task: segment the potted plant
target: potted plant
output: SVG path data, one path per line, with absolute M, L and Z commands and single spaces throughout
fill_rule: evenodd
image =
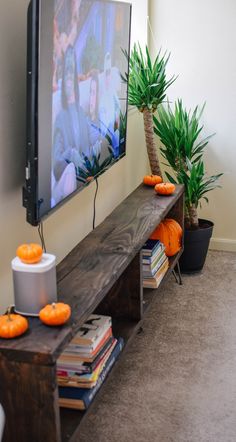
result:
M 152 63 L 148 48 L 146 45 L 145 52 L 142 51 L 140 44 L 135 44 L 129 58 L 127 52 L 124 52 L 129 62 L 129 75 L 126 73 L 124 77 L 122 76 L 123 81 L 128 82 L 128 101 L 130 105 L 136 106 L 143 115 L 146 144 L 148 156 L 152 174 L 162 176 L 158 157 L 153 126 L 153 114 L 164 100 L 166 96 L 166 89 L 177 79 L 173 76 L 168 81 L 166 77 L 166 66 L 168 62 L 170 54 L 167 57 L 166 54 L 162 55 L 159 51 L 153 63 Z
M 180 260 L 180 267 L 183 272 L 193 272 L 201 270 L 204 264 L 208 248 L 214 225 L 212 221 L 199 219 L 197 211 L 203 198 L 208 203 L 207 193 L 216 187 L 220 187 L 217 180 L 222 176 L 222 173 L 208 177 L 205 173 L 205 170 L 203 158 L 204 150 L 213 134 L 199 141 L 199 136 L 203 129 L 200 120 L 204 107 L 200 109 L 197 105 L 193 112 L 185 110 L 181 99 L 174 104 L 174 112 L 169 105 L 165 108 L 161 106 L 158 113 L 158 118 L 154 117 L 154 131 L 159 137 L 163 146 L 161 150 L 163 156 L 174 173 L 174 177 L 167 172 L 165 172 L 168 179 L 174 183 L 184 184 L 185 188 L 185 220 L 184 251 Z

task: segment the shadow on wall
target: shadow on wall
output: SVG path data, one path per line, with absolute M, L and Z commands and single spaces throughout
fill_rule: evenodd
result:
M 1 157 L 0 168 L 0 185 L 1 193 L 9 192 L 22 186 L 24 181 L 25 160 L 26 122 L 25 118 L 26 112 L 26 55 L 27 33 L 27 13 L 28 1 L 23 1 L 19 2 L 7 2 L 1 7 L 0 28 L 0 52 L 1 56 L 0 75 L 0 82 L 1 86 L 0 91 L 0 153 Z

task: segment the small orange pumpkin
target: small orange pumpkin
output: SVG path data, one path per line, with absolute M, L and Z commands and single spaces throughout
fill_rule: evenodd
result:
M 54 303 L 46 305 L 39 313 L 39 317 L 42 322 L 47 325 L 52 326 L 56 326 L 61 325 L 67 322 L 71 315 L 71 309 L 69 305 L 64 303 L 58 302 L 60 303 Z
M 154 187 L 157 184 L 162 183 L 162 179 L 161 176 L 157 175 L 146 175 L 145 177 L 144 175 L 143 182 L 144 184 L 150 186 Z
M 0 337 L 2 338 L 9 339 L 14 338 L 21 335 L 26 332 L 26 330 L 29 328 L 27 319 L 22 316 L 18 314 L 14 314 L 10 313 L 10 307 L 7 312 L 7 314 L 0 316 Z
M 175 220 L 171 219 L 165 219 L 160 223 L 156 229 L 152 234 L 150 238 L 153 239 L 157 239 L 161 241 L 164 245 L 165 247 L 165 252 L 167 256 L 172 256 L 179 252 L 181 248 L 182 233 L 182 229 L 180 225 Z
M 16 254 L 20 259 L 23 263 L 30 264 L 34 264 L 40 261 L 42 257 L 43 252 L 42 248 L 39 244 L 31 243 L 29 244 L 24 244 L 20 245 L 17 249 Z
M 165 182 L 167 183 L 162 183 L 155 185 L 155 192 L 161 195 L 170 195 L 174 193 L 176 188 L 175 185 L 169 182 Z

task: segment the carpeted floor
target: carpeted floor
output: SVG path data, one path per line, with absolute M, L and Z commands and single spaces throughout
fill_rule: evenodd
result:
M 79 442 L 236 442 L 236 254 L 210 251 L 204 270 L 199 276 L 183 276 L 184 286 L 178 286 L 172 277 L 165 284 L 152 305 L 144 322 L 144 332 L 136 336 L 114 369 L 113 376 L 107 380 L 88 418 L 81 424 Z

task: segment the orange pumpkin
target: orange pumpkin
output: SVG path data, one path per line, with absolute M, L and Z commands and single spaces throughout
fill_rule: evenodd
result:
M 39 244 L 31 243 L 29 244 L 24 244 L 20 245 L 17 249 L 16 254 L 20 259 L 23 263 L 29 264 L 33 264 L 38 262 L 41 260 L 43 252 L 42 248 Z
M 0 336 L 1 338 L 10 339 L 21 335 L 27 331 L 28 327 L 28 323 L 27 319 L 22 316 L 18 314 L 14 314 L 10 313 L 10 309 L 9 307 L 7 314 L 0 316 Z
M 143 182 L 144 184 L 150 186 L 154 187 L 157 184 L 162 182 L 162 180 L 161 176 L 155 175 L 146 175 L 145 177 L 144 175 Z
M 170 195 L 174 193 L 176 188 L 174 184 L 167 182 L 166 183 L 162 183 L 155 185 L 155 192 L 161 195 Z
M 172 256 L 179 252 L 181 248 L 182 234 L 182 229 L 181 227 L 175 220 L 171 219 L 167 219 L 163 220 L 152 234 L 150 239 L 157 239 L 161 241 L 164 245 L 165 247 L 165 252 L 167 256 Z
M 39 313 L 39 317 L 42 322 L 47 325 L 52 326 L 56 326 L 61 325 L 67 322 L 71 315 L 71 309 L 69 305 L 64 303 L 54 303 L 46 305 Z

